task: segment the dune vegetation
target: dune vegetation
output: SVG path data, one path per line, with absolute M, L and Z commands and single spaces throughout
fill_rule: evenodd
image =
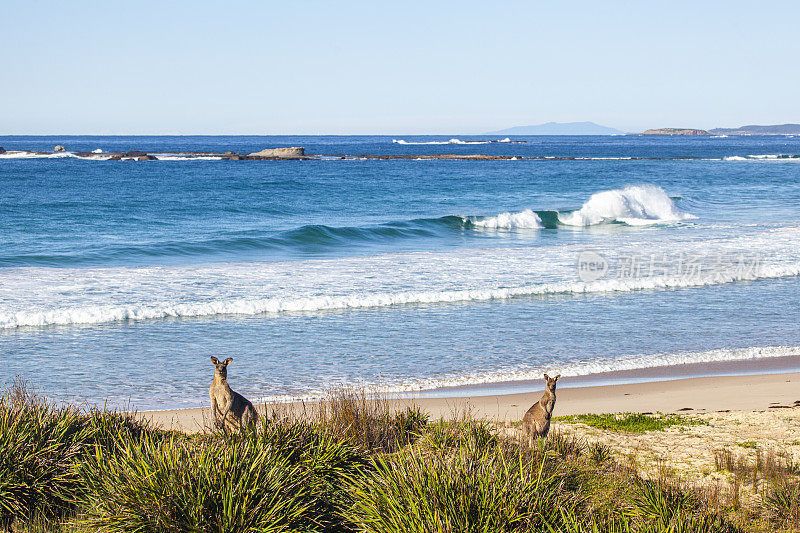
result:
M 256 427 L 236 433 L 214 432 L 191 435 L 154 428 L 134 414 L 56 405 L 27 391 L 24 383 L 18 382 L 0 397 L 0 531 L 204 532 L 573 532 L 724 532 L 788 530 L 800 524 L 797 484 L 787 469 L 771 468 L 769 482 L 763 482 L 763 504 L 745 512 L 702 488 L 684 486 L 670 477 L 648 478 L 614 459 L 611 450 L 599 443 L 589 445 L 557 433 L 530 449 L 492 424 L 463 415 L 449 421 L 431 421 L 421 410 L 391 411 L 389 403 L 357 391 L 332 391 L 329 401 L 298 415 L 274 409 L 261 417 Z M 720 456 L 720 467 L 741 471 L 744 477 L 754 473 Z

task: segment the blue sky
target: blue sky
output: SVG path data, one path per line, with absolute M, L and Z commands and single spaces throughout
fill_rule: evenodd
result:
M 800 2 L 642 1 L 564 2 L 204 2 L 188 2 L 4 2 L 0 16 L 0 134 L 124 134 L 149 133 L 262 134 L 473 133 L 549 121 L 592 121 L 631 132 L 651 127 L 709 127 L 762 123 L 800 122 L 800 38 Z

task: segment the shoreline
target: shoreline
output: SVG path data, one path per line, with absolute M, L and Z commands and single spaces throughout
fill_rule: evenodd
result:
M 793 407 L 800 399 L 800 355 L 752 360 L 695 364 L 598 374 L 581 378 L 564 378 L 558 390 L 554 417 L 593 413 L 639 412 L 644 413 L 658 412 L 687 414 L 734 411 L 763 411 Z M 504 423 L 519 421 L 530 406 L 542 396 L 543 380 L 530 382 L 530 392 L 482 394 L 477 390 L 467 395 L 428 396 L 416 395 L 388 400 L 393 408 L 398 410 L 414 406 L 426 411 L 432 419 L 447 419 L 468 413 L 473 417 Z M 162 428 L 190 432 L 202 431 L 210 417 L 210 407 L 187 408 L 143 411 L 137 413 Z M 257 404 L 258 409 L 274 405 L 297 413 L 318 401 Z M 700 366 L 729 373 L 710 376 L 682 376 L 674 374 L 675 368 L 688 372 L 697 372 Z M 639 379 L 623 383 L 611 383 L 611 379 Z

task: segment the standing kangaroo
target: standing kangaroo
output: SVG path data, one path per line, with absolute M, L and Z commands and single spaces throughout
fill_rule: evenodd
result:
M 211 360 L 215 367 L 215 374 L 209 390 L 213 415 L 214 428 L 238 429 L 256 422 L 258 418 L 256 411 L 251 402 L 238 393 L 232 390 L 227 381 L 227 366 L 234 360 L 230 357 L 220 363 L 217 358 L 212 356 Z
M 523 434 L 532 448 L 536 437 L 546 438 L 550 427 L 550 421 L 556 400 L 556 383 L 560 375 L 551 378 L 545 373 L 546 387 L 545 392 L 541 399 L 530 408 L 525 414 L 522 421 Z

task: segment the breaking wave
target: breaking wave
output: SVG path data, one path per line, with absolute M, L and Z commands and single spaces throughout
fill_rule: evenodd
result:
M 0 314 L 0 329 L 11 329 L 29 326 L 92 324 L 167 318 L 206 317 L 221 315 L 251 315 L 383 307 L 400 305 L 505 300 L 519 297 L 564 294 L 584 294 L 684 288 L 796 276 L 800 275 L 800 262 L 764 265 L 757 272 L 747 271 L 727 273 L 717 273 L 693 277 L 672 277 L 660 276 L 626 279 L 608 279 L 585 282 L 569 281 L 535 284 L 513 287 L 479 289 L 384 292 L 339 296 L 283 297 L 219 299 L 214 301 L 174 303 L 167 302 L 148 305 L 100 305 Z
M 588 226 L 605 223 L 621 222 L 630 225 L 646 225 L 650 224 L 680 221 L 697 217 L 679 210 L 671 199 L 662 188 L 652 185 L 637 185 L 623 188 L 599 192 L 592 195 L 588 201 L 578 210 L 559 215 L 559 221 L 563 224 L 571 226 Z
M 754 154 L 756 155 L 738 156 L 728 156 L 723 158 L 724 161 L 793 161 L 800 162 L 800 154 Z
M 446 141 L 427 141 L 423 142 L 407 141 L 403 139 L 393 139 L 392 142 L 396 144 L 405 145 L 446 145 L 450 144 L 467 145 L 476 145 L 496 143 L 510 143 L 512 142 L 510 138 L 506 137 L 506 138 L 499 140 L 464 141 L 457 138 L 452 138 Z
M 474 227 L 492 229 L 540 229 L 545 227 L 538 213 L 529 209 L 516 213 L 505 212 L 496 216 L 486 217 L 464 217 L 465 222 Z
M 89 153 L 77 153 L 68 151 L 48 153 L 47 152 L 17 151 L 13 150 L 0 154 L 0 159 L 63 159 L 67 158 L 91 161 L 107 161 L 116 155 L 112 153 L 105 153 L 100 149 L 96 149 Z M 159 161 L 200 161 L 220 160 L 224 158 L 217 156 L 210 156 L 190 154 L 152 154 Z M 123 157 L 118 160 L 125 161 L 134 161 L 138 157 L 132 157 Z
M 395 221 L 369 226 L 336 227 L 322 224 L 301 226 L 293 229 L 277 232 L 240 231 L 203 239 L 176 241 L 170 240 L 130 244 L 97 245 L 62 254 L 30 253 L 26 254 L 0 253 L 0 266 L 67 266 L 101 264 L 123 260 L 147 260 L 160 257 L 219 256 L 232 253 L 275 250 L 309 252 L 313 253 L 355 245 L 373 245 L 406 239 L 433 238 L 450 239 L 456 236 L 463 238 L 465 231 L 557 229 L 566 226 L 580 227 L 615 223 L 635 226 L 671 222 L 697 218 L 678 209 L 663 189 L 652 185 L 639 185 L 599 192 L 591 196 L 580 209 L 572 211 L 538 210 L 527 209 L 517 212 L 505 212 L 490 216 L 458 215 Z

